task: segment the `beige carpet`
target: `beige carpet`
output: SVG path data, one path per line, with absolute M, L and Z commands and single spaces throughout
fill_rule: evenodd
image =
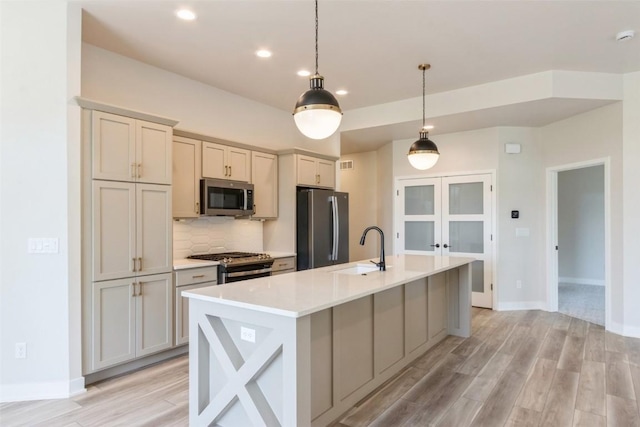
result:
M 605 286 L 584 285 L 563 283 L 559 283 L 558 294 L 558 311 L 564 314 L 597 324 L 604 326 L 605 320 Z

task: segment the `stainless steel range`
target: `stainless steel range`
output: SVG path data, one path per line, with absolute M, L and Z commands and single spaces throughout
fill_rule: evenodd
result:
M 237 281 L 269 276 L 271 275 L 273 260 L 270 255 L 262 253 L 236 252 L 227 252 L 223 253 L 215 253 L 192 255 L 187 258 L 194 259 L 216 261 L 220 263 L 218 267 L 218 284 L 223 284 Z

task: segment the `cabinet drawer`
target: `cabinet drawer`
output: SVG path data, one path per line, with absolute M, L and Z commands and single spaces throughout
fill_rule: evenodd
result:
M 183 270 L 179 270 L 175 272 L 176 286 L 182 286 L 200 283 L 203 282 L 217 282 L 217 266 L 206 267 L 192 268 Z
M 288 257 L 286 258 L 279 258 L 275 259 L 272 268 L 272 272 L 276 272 L 284 270 L 295 270 L 296 266 L 295 259 L 295 257 Z

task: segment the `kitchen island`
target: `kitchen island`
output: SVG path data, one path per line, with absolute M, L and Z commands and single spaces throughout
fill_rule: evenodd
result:
M 251 425 L 286 426 L 327 425 L 434 345 L 448 335 L 469 336 L 471 332 L 471 258 L 406 255 L 386 257 L 387 271 L 377 271 L 369 261 L 345 264 L 187 291 L 182 295 L 189 298 L 190 357 L 189 384 L 190 425 L 247 426 Z

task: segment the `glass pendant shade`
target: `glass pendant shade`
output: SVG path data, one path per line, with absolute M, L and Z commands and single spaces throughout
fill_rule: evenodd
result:
M 434 166 L 437 162 L 439 158 L 439 152 L 435 143 L 428 139 L 428 132 L 422 131 L 420 133 L 420 139 L 414 142 L 410 148 L 408 155 L 408 160 L 413 167 L 420 170 L 426 170 Z
M 328 137 L 335 133 L 341 123 L 342 113 L 337 100 L 331 93 L 323 88 L 323 77 L 316 74 L 310 78 L 310 89 L 308 90 L 299 97 L 294 110 L 294 120 L 299 131 L 307 137 L 313 139 L 323 139 Z

